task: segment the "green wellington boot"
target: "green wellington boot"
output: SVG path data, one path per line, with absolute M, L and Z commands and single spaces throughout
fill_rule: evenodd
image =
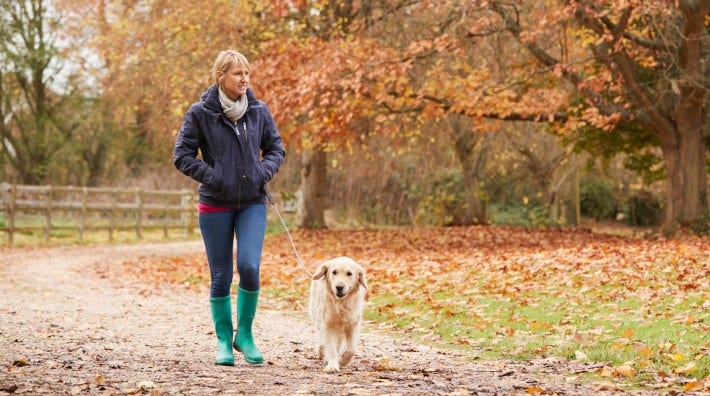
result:
M 215 363 L 219 365 L 223 365 L 234 366 L 234 360 L 231 342 L 233 331 L 231 301 L 231 296 L 226 296 L 222 297 L 210 297 L 211 312 L 218 341 L 218 352 Z
M 243 353 L 246 361 L 253 364 L 259 364 L 263 362 L 263 358 L 261 353 L 254 343 L 252 332 L 252 325 L 257 305 L 258 299 L 259 291 L 249 291 L 239 288 L 237 299 L 237 333 L 235 336 L 233 346 L 239 351 Z

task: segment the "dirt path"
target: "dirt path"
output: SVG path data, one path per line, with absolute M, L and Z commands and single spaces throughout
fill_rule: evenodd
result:
M 547 360 L 523 363 L 472 361 L 469 357 L 383 336 L 365 324 L 358 357 L 338 374 L 321 373 L 323 365 L 313 357 L 312 346 L 315 334 L 304 312 L 284 312 L 269 309 L 267 300 L 257 313 L 255 337 L 265 357 L 265 365 L 248 365 L 236 354 L 236 367 L 214 366 L 213 360 L 216 347 L 206 295 L 186 290 L 167 289 L 153 290 L 139 280 L 115 279 L 106 276 L 106 269 L 120 260 L 136 259 L 141 256 L 165 256 L 202 250 L 200 241 L 156 244 L 8 249 L 0 251 L 0 394 L 118 394 L 205 395 L 211 394 L 312 395 L 434 394 L 451 395 L 495 395 L 528 394 L 532 391 L 544 394 L 615 394 L 621 392 L 611 384 L 583 383 L 577 374 L 589 368 L 578 364 Z

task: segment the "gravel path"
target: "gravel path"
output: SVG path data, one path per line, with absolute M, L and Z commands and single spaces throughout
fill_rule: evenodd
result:
M 323 363 L 316 360 L 312 348 L 315 333 L 304 312 L 286 312 L 270 309 L 267 301 L 260 305 L 255 324 L 255 338 L 265 357 L 264 365 L 248 365 L 237 353 L 234 367 L 214 366 L 213 361 L 216 346 L 206 294 L 174 288 L 153 289 L 136 279 L 113 279 L 105 269 L 121 260 L 134 260 L 143 256 L 168 256 L 202 250 L 201 241 L 130 245 L 111 245 L 0 249 L 0 394 L 87 394 L 110 395 L 138 394 L 169 395 L 249 394 L 258 395 L 360 395 L 393 394 L 492 395 L 529 394 L 616 394 L 622 391 L 610 383 L 583 383 L 578 374 L 589 370 L 589 366 L 554 360 L 527 362 L 481 362 L 457 353 L 439 350 L 379 334 L 368 323 L 364 326 L 359 355 L 338 374 L 322 373 Z

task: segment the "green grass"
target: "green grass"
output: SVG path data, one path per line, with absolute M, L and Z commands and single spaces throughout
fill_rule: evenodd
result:
M 494 358 L 509 358 L 520 360 L 551 356 L 575 359 L 578 351 L 583 353 L 592 361 L 605 362 L 612 367 L 630 363 L 647 371 L 663 371 L 668 373 L 694 361 L 696 368 L 687 374 L 700 378 L 710 375 L 709 335 L 710 319 L 701 299 L 689 299 L 678 302 L 668 297 L 656 303 L 650 303 L 634 298 L 613 303 L 591 300 L 581 305 L 567 304 L 565 300 L 553 296 L 531 295 L 534 304 L 520 305 L 511 300 L 505 300 L 484 295 L 464 304 L 462 297 L 441 292 L 433 294 L 430 303 L 403 299 L 396 295 L 379 295 L 369 300 L 365 318 L 376 323 L 386 322 L 401 330 L 426 329 L 406 333 L 417 335 L 424 341 L 433 341 L 439 346 L 479 349 L 481 357 Z M 640 311 L 655 313 L 657 319 L 640 318 Z M 664 317 L 671 311 L 672 318 Z M 677 318 L 689 318 L 684 321 Z

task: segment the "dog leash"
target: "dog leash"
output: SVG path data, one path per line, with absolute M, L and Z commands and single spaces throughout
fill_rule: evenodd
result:
M 304 264 L 297 250 L 293 239 L 284 219 L 279 211 L 277 206 L 266 185 L 264 185 L 264 189 L 268 200 L 270 205 L 276 213 L 285 231 L 293 251 L 295 254 L 298 263 L 312 280 L 313 276 L 308 270 Z

